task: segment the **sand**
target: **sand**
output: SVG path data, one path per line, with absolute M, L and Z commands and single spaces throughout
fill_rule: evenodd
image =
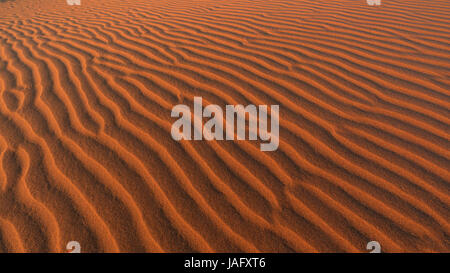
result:
M 68 241 L 79 241 L 82 252 L 365 252 L 368 241 L 379 241 L 382 252 L 450 252 L 450 2 L 446 0 L 383 0 L 381 6 L 368 6 L 365 0 L 308 1 L 304 0 L 149 0 L 82 0 L 81 6 L 70 6 L 63 0 L 11 0 L 0 2 L 0 252 L 65 252 Z M 205 104 L 230 105 L 280 105 L 280 145 L 275 152 L 261 152 L 258 141 L 176 141 L 171 138 L 171 108 L 178 104 L 192 105 L 194 96 L 202 97 Z

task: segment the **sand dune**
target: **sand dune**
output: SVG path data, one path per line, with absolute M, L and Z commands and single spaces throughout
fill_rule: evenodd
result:
M 382 5 L 370 7 L 365 0 L 308 1 L 304 0 L 153 0 L 82 0 L 81 6 L 70 6 L 63 0 L 0 0 L 0 252 L 65 252 L 68 241 L 79 241 L 83 252 L 365 252 L 368 241 L 379 241 L 383 252 L 450 252 L 450 3 L 445 0 L 383 0 Z M 192 106 L 194 96 L 201 96 L 206 104 L 280 105 L 280 145 L 276 152 L 261 152 L 256 141 L 175 141 L 170 137 L 172 107 L 181 103 Z

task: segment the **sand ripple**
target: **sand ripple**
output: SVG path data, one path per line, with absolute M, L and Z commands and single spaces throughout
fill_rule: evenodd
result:
M 448 1 L 384 0 L 381 7 L 370 7 L 362 0 L 303 1 L 299 0 L 232 0 L 106 1 L 82 0 L 82 6 L 68 6 L 64 0 L 17 0 L 0 2 L 0 252 L 63 252 L 68 241 L 79 241 L 83 251 L 102 252 L 229 252 L 366 252 L 366 243 L 376 239 L 386 252 L 421 251 L 450 251 L 450 6 Z M 172 106 L 181 103 L 192 105 L 194 96 L 201 96 L 206 104 L 280 105 L 280 146 L 277 152 L 261 153 L 258 143 L 246 141 L 173 141 L 170 135 Z

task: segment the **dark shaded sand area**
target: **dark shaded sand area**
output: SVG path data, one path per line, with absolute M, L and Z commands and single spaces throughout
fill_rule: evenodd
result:
M 369 7 L 364 0 L 303 1 L 299 0 L 256 1 L 230 0 L 105 1 L 83 0 L 81 6 L 70 6 L 63 0 L 17 0 L 0 3 L 0 252 L 65 252 L 68 241 L 79 241 L 83 252 L 365 252 L 366 243 L 379 241 L 383 252 L 450 252 L 450 246 L 450 87 L 450 1 L 383 0 L 380 7 Z M 232 105 L 280 105 L 280 146 L 275 152 L 261 152 L 257 141 L 174 141 L 171 137 L 171 108 L 179 103 L 192 106 L 194 96 L 203 97 L 203 104 Z

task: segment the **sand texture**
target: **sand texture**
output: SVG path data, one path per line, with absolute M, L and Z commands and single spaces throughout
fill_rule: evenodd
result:
M 368 6 L 365 0 L 158 0 L 82 0 L 81 6 L 69 6 L 65 0 L 0 0 L 0 252 L 65 252 L 68 241 L 79 241 L 82 252 L 365 252 L 368 241 L 379 241 L 383 252 L 450 252 L 450 0 L 383 0 L 381 6 Z M 192 105 L 195 96 L 203 97 L 203 104 L 232 105 L 280 105 L 280 141 L 278 151 L 262 153 L 258 141 L 174 141 L 171 136 L 171 108 L 178 104 Z

